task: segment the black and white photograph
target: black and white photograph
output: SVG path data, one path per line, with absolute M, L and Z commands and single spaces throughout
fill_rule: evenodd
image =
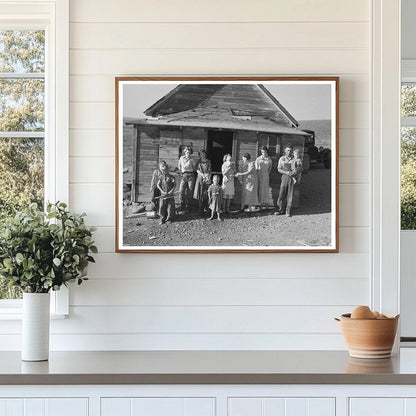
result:
M 118 252 L 303 252 L 338 252 L 338 77 L 190 78 L 151 78 L 125 77 L 116 79 L 116 241 Z

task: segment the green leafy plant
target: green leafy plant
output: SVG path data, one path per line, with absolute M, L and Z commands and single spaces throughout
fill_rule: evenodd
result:
M 0 230 L 0 275 L 10 287 L 17 286 L 25 292 L 36 293 L 46 293 L 51 290 L 57 290 L 63 285 L 67 286 L 69 282 L 77 281 L 80 285 L 85 279 L 89 262 L 95 262 L 91 254 L 98 253 L 91 234 L 96 230 L 85 225 L 84 220 L 85 214 L 71 214 L 64 203 L 58 202 L 54 204 L 48 203 L 45 213 L 39 210 L 37 204 L 32 204 L 18 212 L 13 217 L 8 219 Z

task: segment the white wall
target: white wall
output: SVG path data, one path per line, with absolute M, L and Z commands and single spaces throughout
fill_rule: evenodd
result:
M 226 349 L 233 348 L 261 349 L 344 348 L 345 344 L 333 317 L 352 310 L 357 305 L 370 303 L 370 154 L 370 37 L 371 29 L 370 0 L 327 0 L 201 1 L 152 2 L 141 0 L 70 0 L 70 205 L 73 210 L 87 212 L 89 223 L 98 227 L 97 238 L 100 254 L 96 256 L 97 264 L 90 268 L 90 281 L 71 291 L 69 319 L 52 323 L 52 349 Z M 114 254 L 115 199 L 114 152 L 114 77 L 128 75 L 338 75 L 340 81 L 340 254 Z M 20 328 L 16 324 L 9 332 L 19 334 Z

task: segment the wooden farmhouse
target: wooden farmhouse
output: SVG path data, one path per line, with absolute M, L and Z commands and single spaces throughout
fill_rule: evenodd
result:
M 298 128 L 298 122 L 264 86 L 259 84 L 185 84 L 179 85 L 145 111 L 146 118 L 129 120 L 128 124 L 134 124 L 132 184 L 132 202 L 144 202 L 150 200 L 149 188 L 153 171 L 157 168 L 160 160 L 166 160 L 172 173 L 185 146 L 190 145 L 193 150 L 193 157 L 197 158 L 199 150 L 205 149 L 211 162 L 213 171 L 220 173 L 224 154 L 231 153 L 238 167 L 243 153 L 250 153 L 252 162 L 259 155 L 261 146 L 267 146 L 274 163 L 271 176 L 270 204 L 276 201 L 280 183 L 280 176 L 276 168 L 278 159 L 282 155 L 284 146 L 288 143 L 303 150 L 305 139 L 311 136 Z M 233 202 L 239 202 L 239 181 L 236 180 L 236 197 Z M 177 175 L 177 184 L 181 180 Z

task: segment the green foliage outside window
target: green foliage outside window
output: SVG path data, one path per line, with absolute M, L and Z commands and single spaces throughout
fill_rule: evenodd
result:
M 416 128 L 403 127 L 401 138 L 401 230 L 412 230 L 416 229 Z M 401 107 L 402 117 L 416 117 L 416 85 L 412 84 L 404 84 L 402 87 L 402 98 Z
M 0 132 L 4 133 L 11 132 L 44 132 L 44 80 L 40 77 L 20 77 L 13 78 L 13 74 L 45 73 L 45 31 L 20 31 L 0 30 L 0 73 L 10 74 L 5 78 L 0 79 Z M 44 138 L 13 137 L 11 133 L 9 137 L 0 137 L 0 230 L 4 224 L 5 220 L 13 216 L 15 212 L 34 203 L 43 206 L 44 194 Z M 20 291 L 14 288 L 8 288 L 4 280 L 0 278 L 0 298 L 17 298 L 22 297 Z

